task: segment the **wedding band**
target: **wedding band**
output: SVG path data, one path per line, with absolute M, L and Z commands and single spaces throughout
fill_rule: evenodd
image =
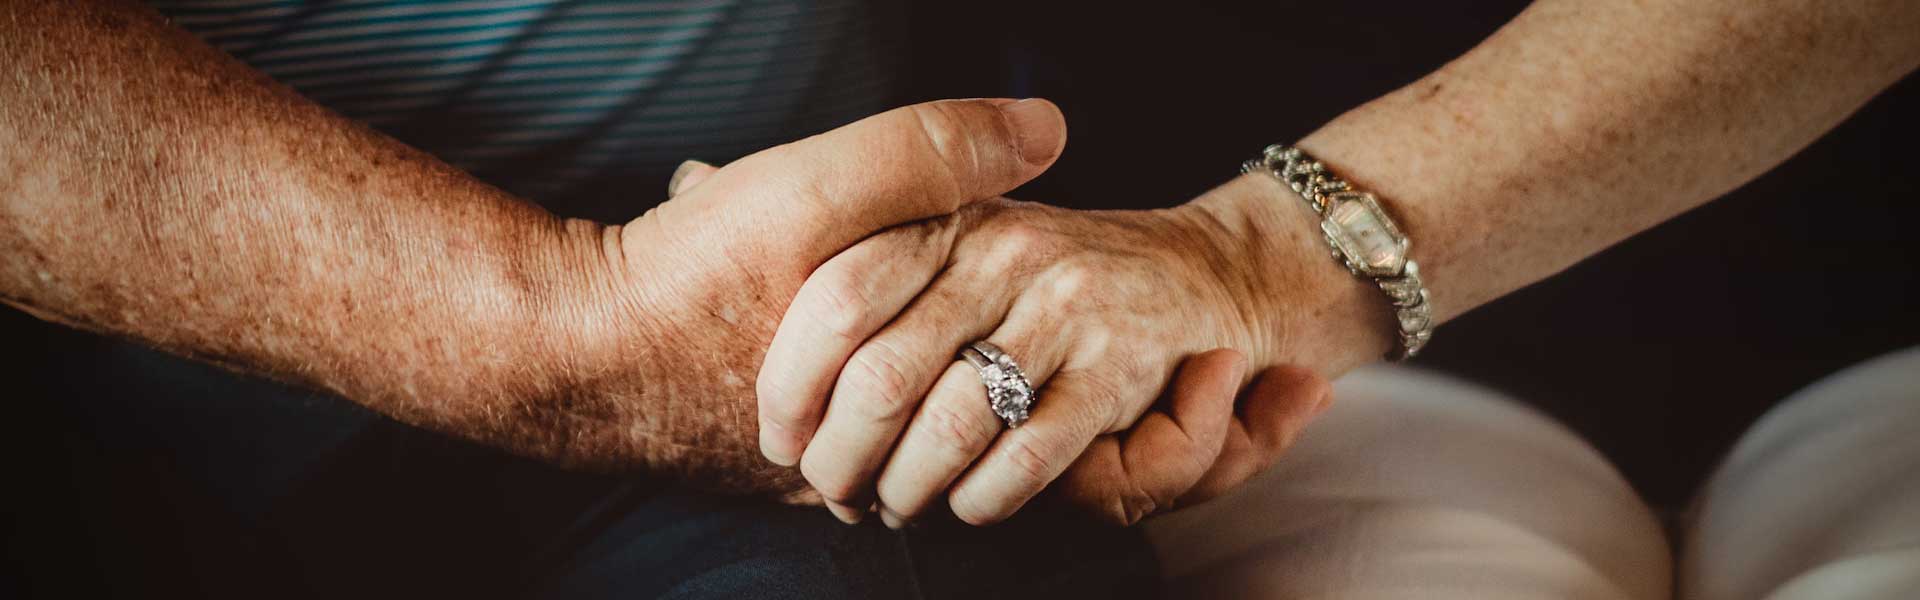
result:
M 1009 428 L 1016 428 L 1026 421 L 1035 399 L 1035 395 L 1031 384 L 1019 367 L 1003 350 L 987 341 L 982 340 L 973 342 L 959 351 L 958 356 L 978 370 L 981 380 L 987 391 L 990 409 L 1006 423 Z

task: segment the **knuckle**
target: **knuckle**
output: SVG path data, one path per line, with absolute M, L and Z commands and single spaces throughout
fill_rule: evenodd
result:
M 1064 426 L 1076 432 L 1087 432 L 1091 435 L 1112 433 L 1131 423 L 1121 423 L 1126 412 L 1120 392 L 1126 384 L 1104 377 L 1085 377 L 1083 371 L 1058 375 L 1041 392 L 1043 402 L 1052 406 L 1050 419 L 1055 419 Z
M 976 136 L 1000 133 L 996 131 L 978 131 L 977 120 L 967 118 L 963 111 L 969 106 L 961 102 L 933 102 L 909 106 L 909 112 L 917 126 L 917 131 L 935 159 L 933 163 L 940 170 L 938 179 L 943 182 L 946 196 L 957 203 L 965 199 L 967 188 L 963 183 L 963 174 L 978 172 L 980 157 L 973 142 Z
M 857 501 L 859 494 L 859 487 L 853 479 L 841 473 L 826 469 L 817 453 L 807 452 L 801 462 L 801 472 L 804 477 L 820 494 L 824 499 L 843 505 L 851 505 Z
M 756 391 L 759 399 L 758 406 L 761 418 L 784 429 L 791 430 L 797 429 L 804 417 L 804 400 L 792 393 L 788 384 L 764 377 L 759 380 Z
M 1118 352 L 1108 357 L 1108 370 L 1114 376 L 1107 378 L 1096 378 L 1105 386 L 1098 390 L 1104 398 L 1118 398 L 1124 396 L 1128 388 L 1139 385 L 1143 382 L 1156 380 L 1151 375 L 1151 369 L 1146 357 L 1141 353 Z
M 933 439 L 942 449 L 954 454 L 962 454 L 971 455 L 991 440 L 992 433 L 983 426 L 980 419 L 970 419 L 954 406 L 944 403 L 933 403 L 928 405 L 922 417 L 926 420 L 925 426 Z
M 1049 459 L 1045 448 L 1040 448 L 1031 436 L 1013 436 L 1008 438 L 1004 451 L 1007 463 L 1012 471 L 1009 475 L 1013 477 L 1021 489 L 1038 489 L 1050 481 L 1056 473 L 1053 460 Z
M 773 375 L 765 368 L 756 376 L 755 387 L 755 392 L 760 412 L 764 414 L 769 412 L 773 405 L 784 403 L 791 395 L 791 383 L 785 380 L 786 378 Z
M 1119 499 L 1117 515 L 1120 519 L 1120 524 L 1129 526 L 1137 523 L 1157 510 L 1160 504 L 1151 494 L 1134 486 L 1130 486 L 1128 491 L 1122 493 Z
M 805 308 L 808 316 L 826 332 L 843 339 L 858 339 L 865 333 L 863 329 L 873 308 L 872 298 L 849 269 L 836 269 L 818 274 L 817 285 L 812 286 L 811 297 L 816 299 Z
M 1098 360 L 1105 360 L 1117 354 L 1127 354 L 1124 352 L 1114 353 L 1116 333 L 1111 323 L 1100 321 L 1075 329 L 1078 345 L 1076 349 L 1078 355 Z M 1120 376 L 1125 374 L 1109 372 L 1109 376 Z
M 1048 458 L 1049 454 L 1030 437 L 1015 436 L 1007 438 L 1003 450 L 1007 471 L 995 476 L 1008 478 L 1012 484 L 1011 488 L 1024 496 L 1038 492 L 1058 474 L 1054 461 Z M 1005 519 L 1022 498 L 983 498 L 980 488 L 964 487 L 955 491 L 948 501 L 956 516 L 971 525 L 987 525 Z
M 992 233 L 993 242 L 980 258 L 981 269 L 990 273 L 1009 273 L 1022 271 L 1023 266 L 1048 260 L 1056 243 L 1054 234 L 1038 226 L 1025 223 L 1015 223 L 996 228 Z
M 1117 433 L 1132 425 L 1131 421 L 1126 418 L 1130 415 L 1135 415 L 1134 408 L 1122 405 L 1119 395 L 1102 395 L 1098 401 L 1085 403 L 1072 417 L 1078 419 L 1080 423 L 1085 423 L 1090 430 L 1101 433 Z M 1120 384 L 1106 383 L 1106 387 L 1116 387 Z
M 1072 404 L 1079 408 L 1072 417 L 1092 423 L 1097 423 L 1121 412 L 1121 407 L 1130 379 L 1122 376 L 1116 365 L 1102 370 L 1112 375 L 1107 376 L 1077 377 L 1072 386 L 1066 389 L 1070 395 L 1078 395 L 1080 400 Z M 1057 402 L 1062 399 L 1051 399 Z
M 1103 279 L 1093 266 L 1082 260 L 1067 260 L 1056 265 L 1049 274 L 1048 291 L 1057 299 L 1071 302 L 1100 292 L 1100 285 Z
M 881 418 L 892 418 L 904 415 L 906 410 L 913 405 L 909 398 L 915 393 L 902 362 L 905 357 L 885 343 L 870 343 L 856 352 L 842 376 L 841 385 L 863 392 L 863 401 Z
M 1039 251 L 1049 249 L 1055 241 L 1055 236 L 1052 232 L 1032 223 L 1020 222 L 1006 226 L 998 232 L 998 244 L 1002 247 L 1025 253 L 1035 253 Z
M 1178 452 L 1176 456 L 1169 457 L 1169 464 L 1181 465 L 1177 468 L 1187 473 L 1206 474 L 1215 464 L 1220 462 L 1225 450 L 1223 441 L 1221 449 L 1217 450 L 1204 446 L 1190 445 L 1183 451 Z

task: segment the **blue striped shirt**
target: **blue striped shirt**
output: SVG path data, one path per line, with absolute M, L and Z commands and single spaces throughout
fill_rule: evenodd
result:
M 857 0 L 153 0 L 152 4 L 176 23 L 323 105 L 395 136 L 515 193 L 547 203 L 564 213 L 618 220 L 638 213 L 658 199 L 665 174 L 685 158 L 724 160 L 841 124 L 885 108 L 889 65 L 866 6 Z

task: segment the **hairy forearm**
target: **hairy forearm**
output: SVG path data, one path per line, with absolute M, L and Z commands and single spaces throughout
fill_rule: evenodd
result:
M 563 458 L 571 425 L 554 426 L 561 371 L 539 360 L 561 344 L 541 322 L 568 294 L 549 273 L 588 272 L 587 265 L 550 264 L 593 252 L 555 252 L 555 247 L 595 240 L 594 225 L 563 222 L 403 145 L 329 113 L 165 23 L 137 2 L 0 2 L 0 282 L 0 299 L 46 318 L 300 384 L 324 388 L 403 420 L 537 454 Z
M 1448 319 L 1560 270 L 1614 243 L 1728 192 L 1789 157 L 1920 63 L 1920 5 L 1900 0 L 1825 2 L 1810 0 L 1625 1 L 1541 0 L 1480 46 L 1426 78 L 1341 116 L 1299 143 L 1340 175 L 1383 198 L 1413 242 L 1411 257 L 1419 262 L 1439 319 Z M 1342 368 L 1378 355 L 1393 339 L 1379 293 L 1331 265 L 1317 273 L 1328 312 L 1347 318 L 1343 348 Z M 1240 221 L 1275 244 L 1271 256 L 1293 258 L 1320 240 L 1276 231 L 1313 228 L 1296 206 L 1256 201 L 1292 194 L 1272 181 L 1248 176 L 1228 186 L 1244 192 L 1211 202 L 1254 213 Z

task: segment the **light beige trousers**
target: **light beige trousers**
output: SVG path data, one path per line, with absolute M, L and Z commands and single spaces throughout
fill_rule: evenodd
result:
M 1845 369 L 1797 394 L 1764 417 L 1746 434 L 1710 480 L 1671 543 L 1656 518 L 1611 465 L 1568 429 L 1511 400 L 1440 374 L 1380 366 L 1357 372 L 1335 383 L 1335 404 L 1273 469 L 1215 502 L 1152 520 L 1145 527 L 1166 568 L 1171 597 L 1507 599 L 1920 599 L 1920 347 Z

